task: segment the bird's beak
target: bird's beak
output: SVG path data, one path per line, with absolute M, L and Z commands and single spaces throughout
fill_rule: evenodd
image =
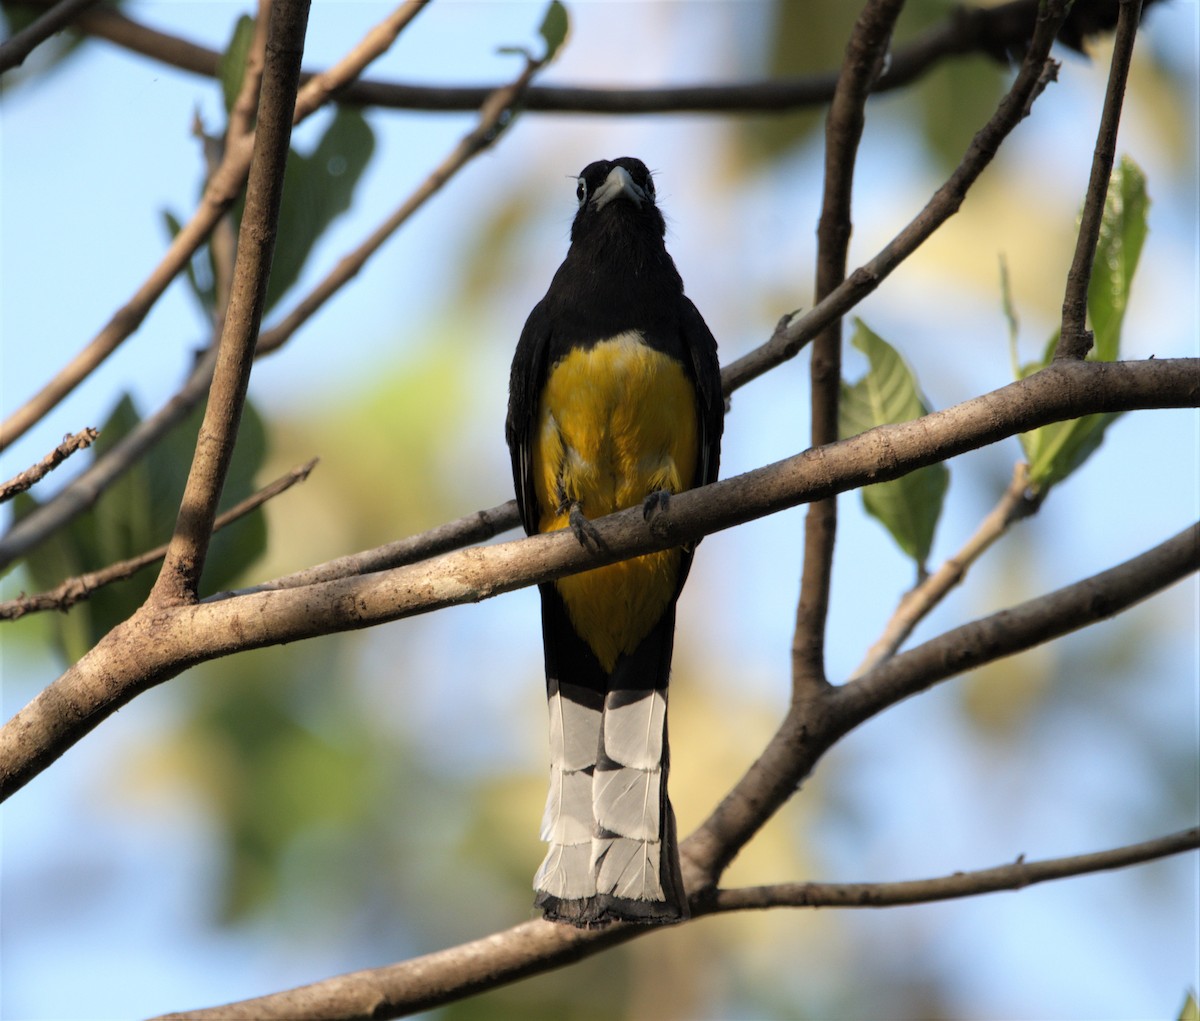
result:
M 617 166 L 612 169 L 602 185 L 596 190 L 591 199 L 591 203 L 598 212 L 615 199 L 624 197 L 640 207 L 647 198 L 645 191 L 634 182 L 628 172 L 623 167 Z

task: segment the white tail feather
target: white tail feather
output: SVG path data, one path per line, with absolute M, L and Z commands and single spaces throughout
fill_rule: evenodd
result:
M 614 770 L 596 770 L 592 784 L 593 805 L 597 824 L 605 831 L 638 840 L 659 840 L 661 771 L 657 769 L 649 770 L 621 768 Z
M 544 842 L 560 844 L 588 843 L 593 835 L 592 791 L 593 785 L 592 776 L 580 771 L 564 771 L 554 765 L 551 770 L 550 788 L 542 823 L 541 838 Z
M 606 697 L 603 719 L 603 738 L 605 755 L 619 764 L 644 770 L 657 769 L 661 763 L 666 714 L 666 699 L 661 691 L 654 690 L 635 700 L 622 705 L 614 695 L 628 697 L 628 692 L 609 693 Z
M 601 892 L 635 900 L 664 900 L 664 895 L 659 879 L 659 864 L 661 845 L 656 841 L 651 842 L 621 838 L 606 839 L 593 842 L 593 868 L 597 869 L 596 887 Z
M 562 696 L 561 692 L 556 692 L 548 698 L 550 726 L 550 761 L 566 770 L 579 770 L 595 764 L 601 723 L 601 713 Z
M 534 889 L 562 899 L 578 899 L 594 896 L 596 892 L 593 870 L 591 866 L 591 842 L 584 844 L 565 845 L 553 844 L 534 878 Z

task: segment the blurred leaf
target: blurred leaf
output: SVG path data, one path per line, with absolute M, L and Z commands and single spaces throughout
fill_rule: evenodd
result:
M 306 156 L 292 150 L 287 162 L 277 238 L 265 309 L 270 309 L 297 280 L 315 244 L 336 217 L 350 207 L 353 192 L 374 150 L 374 134 L 361 113 L 348 107 L 340 107 L 312 152 Z
M 1123 156 L 1115 168 L 1109 185 L 1088 292 L 1088 311 L 1094 336 L 1094 355 L 1097 360 L 1113 361 L 1119 356 L 1120 334 L 1129 298 L 1130 288 L 1146 236 L 1149 204 L 1145 176 L 1132 160 Z
M 216 304 L 215 284 L 211 270 L 211 259 L 209 246 L 206 242 L 185 265 L 186 277 L 192 292 L 198 301 L 207 320 L 211 321 Z M 163 209 L 162 214 L 169 236 L 173 240 L 182 228 L 182 222 L 172 211 Z
M 567 9 L 559 0 L 552 0 L 547 9 L 539 31 L 545 43 L 546 47 L 543 63 L 552 61 L 567 38 L 569 31 L 569 21 Z
M 839 431 L 843 439 L 854 436 L 880 425 L 908 421 L 926 415 L 929 409 L 921 395 L 911 371 L 894 349 L 860 320 L 855 320 L 856 326 L 852 344 L 867 355 L 870 365 L 868 373 L 853 386 L 843 382 L 839 414 Z M 864 507 L 888 529 L 899 546 L 923 569 L 929 554 L 949 479 L 948 469 L 942 463 L 924 467 L 894 480 L 865 487 L 862 491 Z
M 1119 358 L 1120 335 L 1132 281 L 1147 231 L 1148 201 L 1143 173 L 1131 160 L 1122 157 L 1110 180 L 1088 292 L 1088 310 L 1095 341 L 1088 359 L 1110 361 Z M 1106 430 L 1120 413 L 1105 413 L 1051 424 L 1021 435 L 1021 443 L 1030 466 L 1030 486 L 1043 494 L 1079 468 L 1101 444 Z M 1051 364 L 1060 333 L 1056 331 L 1048 341 L 1040 361 L 1020 367 L 1018 378 L 1023 378 Z
M 915 85 L 911 100 L 916 101 L 925 152 L 936 158 L 939 171 L 948 171 L 961 161 L 974 136 L 992 115 L 1007 86 L 1005 69 L 1000 65 L 988 59 L 942 61 Z
M 203 412 L 202 407 L 169 432 L 102 495 L 96 504 L 34 549 L 25 562 L 32 582 L 39 590 L 52 588 L 66 578 L 77 576 L 129 558 L 167 542 L 172 535 Z M 54 614 L 56 645 L 69 662 L 76 660 L 102 636 L 133 613 L 147 597 L 156 575 L 151 566 L 125 580 L 100 589 L 65 614 Z M 203 579 L 205 592 L 225 587 L 264 551 L 266 543 L 265 523 L 260 509 L 218 533 L 211 545 Z M 222 503 L 228 507 L 253 492 L 253 478 L 265 455 L 265 433 L 261 419 L 247 401 Z M 89 453 L 93 460 L 105 455 L 141 421 L 131 400 L 127 395 L 118 402 Z M 14 514 L 21 518 L 38 506 L 36 499 L 27 495 L 14 505 Z
M 1190 989 L 1186 994 L 1178 1017 L 1178 1021 L 1200 1021 L 1200 1006 L 1198 1006 L 1194 992 Z
M 237 21 L 229 43 L 219 59 L 217 67 L 219 80 L 221 85 L 226 113 L 231 111 L 240 90 L 244 76 L 247 61 L 255 30 L 255 20 L 248 15 L 243 14 Z

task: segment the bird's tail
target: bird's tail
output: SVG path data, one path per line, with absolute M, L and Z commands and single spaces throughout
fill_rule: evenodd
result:
M 620 656 L 611 673 L 607 675 L 571 626 L 556 591 L 542 592 L 550 726 L 551 782 L 541 833 L 550 848 L 535 878 L 536 902 L 548 919 L 595 927 L 616 920 L 661 924 L 681 920 L 689 915 L 680 868 L 674 817 L 668 797 L 667 687 L 674 629 L 673 605 L 633 653 Z

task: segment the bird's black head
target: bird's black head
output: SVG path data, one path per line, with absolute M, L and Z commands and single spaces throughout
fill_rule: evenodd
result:
M 602 160 L 591 163 L 581 171 L 577 179 L 577 194 L 579 208 L 572 225 L 571 237 L 573 241 L 596 230 L 607 232 L 623 225 L 642 231 L 649 229 L 658 240 L 665 236 L 665 221 L 655 202 L 655 189 L 652 174 L 641 160 L 631 157 L 621 157 L 614 160 Z

